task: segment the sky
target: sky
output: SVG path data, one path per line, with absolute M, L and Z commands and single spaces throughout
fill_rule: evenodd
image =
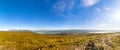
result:
M 119 30 L 120 28 L 120 0 L 0 0 L 0 30 L 8 30 L 17 29 L 34 30 L 52 30 L 69 29 L 97 29 L 102 30 L 100 29 L 113 30 Z

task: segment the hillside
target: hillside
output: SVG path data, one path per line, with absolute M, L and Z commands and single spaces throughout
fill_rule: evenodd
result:
M 70 34 L 66 35 L 54 34 L 37 34 L 33 32 L 25 31 L 11 31 L 9 32 L 0 32 L 0 50 L 120 50 L 120 33 L 115 33 L 99 34 Z

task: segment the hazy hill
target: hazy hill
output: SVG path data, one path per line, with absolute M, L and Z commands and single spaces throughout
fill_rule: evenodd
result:
M 120 30 L 31 30 L 34 32 L 47 34 L 45 33 L 102 33 L 115 32 L 120 32 Z

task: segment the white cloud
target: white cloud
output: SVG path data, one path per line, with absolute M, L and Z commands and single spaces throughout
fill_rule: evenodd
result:
M 105 10 L 110 10 L 110 8 L 106 7 Z
M 99 2 L 101 1 L 99 0 L 82 0 L 83 4 L 85 7 L 92 6 L 98 3 Z
M 105 27 L 107 25 L 105 24 L 99 24 L 100 27 Z
M 54 12 L 58 15 L 65 16 L 64 12 L 66 12 L 66 14 L 70 14 L 72 9 L 74 8 L 75 4 L 75 0 L 59 0 L 52 6 L 54 7 L 52 7 Z
M 94 9 L 98 12 L 101 12 L 101 9 L 100 8 L 96 8 Z
M 54 10 L 60 12 L 64 12 L 66 7 L 66 3 L 64 2 L 57 2 L 53 7 Z
M 75 0 L 70 0 L 69 4 L 68 5 L 68 9 L 72 9 L 75 5 Z

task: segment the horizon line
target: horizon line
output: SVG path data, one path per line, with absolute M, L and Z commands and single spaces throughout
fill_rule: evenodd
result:
M 22 30 L 28 30 L 32 31 L 39 30 L 120 30 L 120 29 L 0 29 L 0 31 L 8 31 L 17 30 L 15 31 L 19 30 L 17 31 Z

